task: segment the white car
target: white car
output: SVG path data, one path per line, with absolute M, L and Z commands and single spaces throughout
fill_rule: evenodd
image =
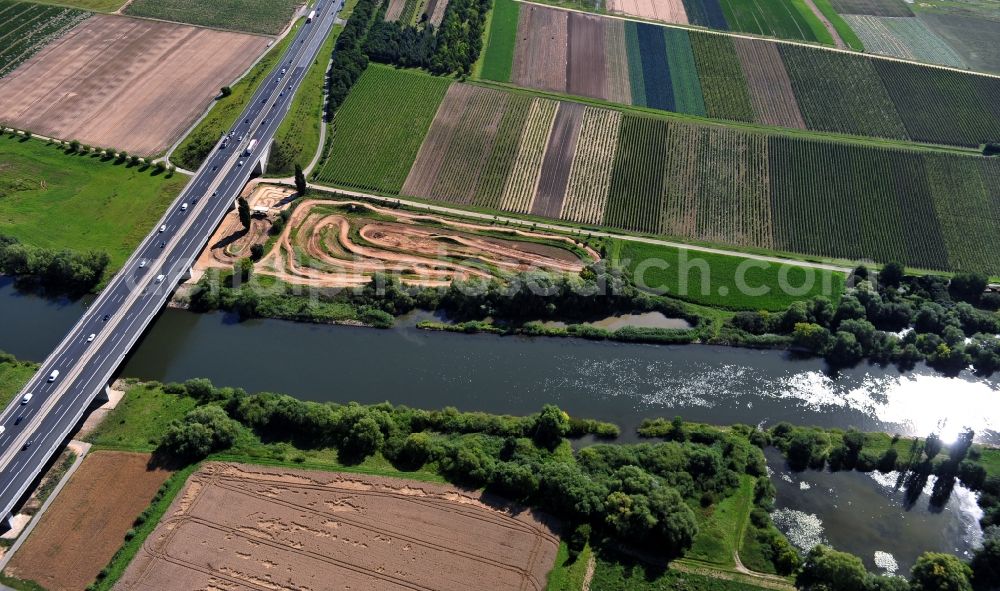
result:
M 93 333 L 89 335 L 86 341 L 88 343 L 95 341 L 96 335 L 97 334 Z
M 183 212 L 187 210 L 188 209 L 188 205 L 187 203 L 183 203 L 180 208 L 181 211 Z
M 244 166 L 243 165 L 243 161 L 241 160 L 240 162 L 239 160 L 237 166 L 240 167 Z
M 159 227 L 159 232 L 162 233 L 166 230 L 166 225 L 161 225 L 160 229 Z
M 33 395 L 32 393 L 27 393 L 22 397 L 21 401 L 21 405 L 27 405 L 30 401 Z
M 166 275 L 161 274 L 157 276 L 155 281 L 156 283 L 160 283 L 164 280 L 165 276 Z
M 59 371 L 57 370 L 53 370 L 50 374 L 47 381 L 50 383 L 54 382 L 58 377 L 59 375 Z
M 139 264 L 139 268 L 144 268 L 146 265 L 148 260 L 142 259 Z

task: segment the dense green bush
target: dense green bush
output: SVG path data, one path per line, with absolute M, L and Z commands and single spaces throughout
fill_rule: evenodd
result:
M 102 279 L 110 259 L 108 253 L 93 251 L 77 253 L 66 250 L 57 251 L 23 244 L 11 237 L 0 235 L 0 274 L 7 274 L 36 282 L 44 288 L 55 292 L 75 294 L 84 293 L 94 288 Z

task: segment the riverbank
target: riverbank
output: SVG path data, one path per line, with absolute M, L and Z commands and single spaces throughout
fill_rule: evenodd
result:
M 307 424 L 293 425 L 267 417 L 279 408 L 302 405 L 304 413 L 292 413 L 308 423 L 321 414 L 320 408 L 330 408 L 335 417 L 347 412 L 353 425 L 376 413 L 385 412 L 397 422 L 406 415 L 405 425 L 433 434 L 440 431 L 465 433 L 460 440 L 466 442 L 487 433 L 501 438 L 539 432 L 534 425 L 544 413 L 523 418 L 473 413 L 415 411 L 391 406 L 312 405 L 272 395 L 249 395 L 227 388 L 215 388 L 201 379 L 182 384 L 164 385 L 131 381 L 125 399 L 88 439 L 98 449 L 162 452 L 162 435 L 177 428 L 172 426 L 189 422 L 196 409 L 220 406 L 246 430 L 234 434 L 232 448 L 217 451 L 208 458 L 283 466 L 401 476 L 405 478 L 436 481 L 456 478 L 444 460 L 432 460 L 415 469 L 411 459 L 402 460 L 392 442 L 393 431 L 383 432 L 384 441 L 372 456 L 346 461 L 341 442 L 328 447 L 326 431 L 314 429 Z M 763 556 L 776 556 L 772 551 L 762 551 L 758 545 L 778 543 L 759 513 L 754 513 L 753 479 L 744 479 L 739 487 L 715 498 L 709 507 L 689 501 L 698 528 L 690 549 L 675 567 L 682 572 L 695 573 L 693 589 L 752 589 L 756 575 L 751 571 L 741 573 L 740 564 L 767 571 L 777 568 L 761 561 Z M 712 449 L 711 441 L 735 437 L 749 445 L 767 444 L 767 438 L 794 438 L 794 434 L 780 425 L 764 433 L 745 427 L 722 428 L 689 422 L 665 420 L 646 422 L 639 431 L 655 447 L 694 442 Z M 599 580 L 622 578 L 629 580 L 637 573 L 648 573 L 637 580 L 673 580 L 679 571 L 622 555 L 614 546 L 591 536 L 591 549 L 596 552 L 595 575 Z M 877 434 L 864 434 L 862 449 L 880 453 L 883 448 L 928 447 L 928 442 Z M 638 453 L 641 448 L 627 443 L 583 445 L 609 462 L 620 453 Z M 568 419 L 561 431 L 567 436 L 611 432 L 601 423 Z M 145 511 L 149 524 L 126 542 L 125 547 L 138 549 L 142 537 L 152 530 L 159 512 Z M 847 441 L 844 431 L 825 431 L 829 438 L 823 453 Z M 126 567 L 131 554 L 119 552 L 107 572 L 120 573 Z M 955 450 L 945 445 L 934 454 L 938 459 L 951 457 Z M 996 451 L 977 446 L 970 449 L 981 459 Z M 153 504 L 164 509 L 171 500 L 158 495 Z M 777 588 L 770 579 L 760 578 L 760 587 Z M 575 544 L 567 529 L 563 544 Z M 800 474 L 804 481 L 816 478 L 807 472 Z M 889 540 L 880 540 L 880 547 L 891 547 Z M 169 487 L 175 493 L 182 483 Z M 114 580 L 108 580 L 102 588 L 110 587 Z M 507 458 L 503 452 L 490 457 Z M 336 420 L 327 428 L 338 429 Z M 562 553 L 563 565 L 569 559 Z M 505 495 L 516 494 L 505 488 Z M 341 441 L 333 434 L 333 442 Z

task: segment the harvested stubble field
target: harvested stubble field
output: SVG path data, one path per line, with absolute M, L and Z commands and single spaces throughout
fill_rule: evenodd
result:
M 157 490 L 171 473 L 166 470 L 147 470 L 149 454 L 124 452 L 96 451 L 88 455 L 5 569 L 6 574 L 36 582 L 49 591 L 78 591 L 89 585 L 122 544 L 123 538 L 135 519 L 150 502 Z
M 220 87 L 229 83 L 241 73 L 266 46 L 267 38 L 153 21 L 98 14 L 88 19 L 29 60 L 0 82 L 0 119 L 16 127 L 53 137 L 79 140 L 88 145 L 109 146 L 142 155 L 151 155 L 164 151 L 210 103 Z
M 375 273 L 391 273 L 404 283 L 425 286 L 448 286 L 453 280 L 475 278 L 485 280 L 511 273 L 532 269 L 560 273 L 579 273 L 586 265 L 600 259 L 600 254 L 568 237 L 459 221 L 438 216 L 411 213 L 344 200 L 308 200 L 297 205 L 285 228 L 272 248 L 256 266 L 255 273 L 274 276 L 286 283 L 335 288 L 362 285 L 370 282 Z
M 324 589 L 378 590 L 407 589 L 458 591 L 479 588 L 487 581 L 490 589 L 541 590 L 557 553 L 558 540 L 541 517 L 480 494 L 447 486 L 371 476 L 208 462 L 191 477 L 116 586 L 117 591 L 150 590 L 163 591 L 208 588 L 244 589 L 249 588 Z
M 598 225 L 692 240 L 834 258 L 891 260 L 926 269 L 1000 271 L 1000 251 L 977 246 L 1000 242 L 1000 167 L 993 159 L 811 139 L 685 122 L 458 83 L 451 85 L 422 144 L 400 194 L 493 209 L 565 219 L 576 223 Z M 961 169 L 962 182 L 950 180 Z
M 0 79 L 46 46 L 89 17 L 90 13 L 59 6 L 51 6 L 13 0 L 0 0 Z
M 509 80 L 519 86 L 713 118 L 863 136 L 973 147 L 1000 137 L 1000 79 L 913 64 L 760 39 L 740 38 L 575 12 L 522 3 L 512 58 L 503 52 L 509 45 L 491 40 L 485 55 L 491 74 L 483 77 L 504 82 L 502 60 L 513 67 Z M 942 43 L 920 37 L 910 26 L 916 19 L 876 19 L 898 38 L 896 53 L 947 64 L 961 64 L 961 58 Z

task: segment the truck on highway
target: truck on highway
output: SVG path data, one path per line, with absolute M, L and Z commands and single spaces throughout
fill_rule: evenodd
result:
M 257 139 L 251 139 L 245 151 L 245 156 L 249 156 L 257 144 Z
M 309 13 L 309 14 L 306 21 L 307 23 L 311 23 L 315 17 L 316 15 L 316 11 L 314 10 Z

